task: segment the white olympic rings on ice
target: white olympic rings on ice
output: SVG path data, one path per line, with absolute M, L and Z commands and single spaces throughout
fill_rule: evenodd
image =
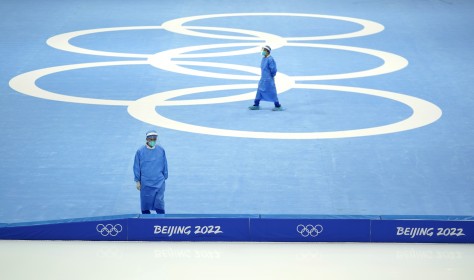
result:
M 32 96 L 57 101 L 101 105 L 128 106 L 128 112 L 134 117 L 142 121 L 159 126 L 182 131 L 220 136 L 279 139 L 320 139 L 354 137 L 392 133 L 416 128 L 430 124 L 440 118 L 442 114 L 441 109 L 427 101 L 407 95 L 385 91 L 363 88 L 297 83 L 304 81 L 332 80 L 367 77 L 389 73 L 400 70 L 408 65 L 408 61 L 402 57 L 391 53 L 370 49 L 337 45 L 294 42 L 292 41 L 303 41 L 337 39 L 371 35 L 383 30 L 384 26 L 371 21 L 345 17 L 309 14 L 281 13 L 237 13 L 194 16 L 167 21 L 160 26 L 140 26 L 92 29 L 72 32 L 57 35 L 48 39 L 47 44 L 57 49 L 84 54 L 114 57 L 133 58 L 142 60 L 101 62 L 65 65 L 36 70 L 19 75 L 10 80 L 10 86 L 19 92 Z M 198 126 L 171 120 L 159 114 L 154 108 L 164 106 L 172 106 L 214 104 L 250 100 L 254 99 L 256 83 L 259 79 L 260 69 L 256 67 L 224 63 L 196 61 L 191 59 L 212 57 L 233 56 L 258 53 L 262 44 L 269 44 L 274 49 L 285 47 L 325 48 L 366 54 L 377 57 L 383 61 L 382 65 L 372 69 L 348 73 L 325 75 L 291 76 L 279 72 L 276 78 L 277 89 L 280 94 L 293 88 L 317 90 L 325 90 L 351 92 L 391 99 L 406 105 L 412 109 L 413 115 L 402 121 L 382 126 L 351 130 L 322 132 L 303 132 L 297 133 L 240 131 Z M 36 81 L 42 77 L 61 72 L 87 68 L 115 66 L 120 65 L 150 65 L 166 71 L 189 75 L 219 79 L 253 81 L 253 84 L 238 84 L 179 89 L 157 93 L 135 100 L 116 100 L 78 97 L 47 91 L 37 86 Z M 167 50 L 154 54 L 143 54 L 111 52 L 81 48 L 71 44 L 70 40 L 76 37 L 103 32 L 126 31 L 131 30 L 164 30 L 191 36 L 235 40 L 246 40 L 252 42 L 218 44 L 191 46 Z M 183 24 L 198 20 L 225 17 L 240 17 L 258 16 L 282 16 L 319 18 L 345 21 L 362 25 L 362 29 L 356 32 L 324 36 L 292 37 L 287 38 L 272 34 L 257 31 L 232 28 L 197 26 L 184 26 Z M 236 89 L 251 89 L 252 91 L 231 96 L 201 99 L 177 100 L 169 100 L 175 97 L 220 90 L 234 90 Z M 194 69 L 183 66 L 200 66 L 213 68 L 230 69 L 249 73 L 250 75 L 225 74 Z M 204 30 L 243 34 L 247 36 L 233 36 L 200 32 Z M 243 47 L 243 49 L 217 52 L 200 52 L 198 51 L 230 48 Z

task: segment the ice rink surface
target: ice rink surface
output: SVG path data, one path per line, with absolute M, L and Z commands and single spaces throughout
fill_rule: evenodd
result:
M 1 35 L 0 132 L 0 223 L 9 223 L 130 214 L 139 212 L 138 193 L 134 186 L 132 171 L 134 152 L 144 141 L 144 133 L 151 128 L 157 128 L 169 162 L 166 198 L 168 214 L 306 214 L 349 215 L 472 215 L 474 211 L 473 93 L 471 85 L 473 78 L 474 2 L 461 0 L 297 1 L 171 1 L 110 1 L 2 1 L 0 8 L 6 12 L 0 21 Z M 286 111 L 272 112 L 270 103 L 262 103 L 263 111 L 249 111 L 259 77 L 262 44 L 271 44 L 278 69 L 279 98 Z
M 209 0 L 112 1 L 7 0 L 0 3 L 0 119 L 0 223 L 11 223 L 127 214 L 139 212 L 138 192 L 134 188 L 132 169 L 133 156 L 148 128 L 157 128 L 168 157 L 170 174 L 166 196 L 168 214 L 296 214 L 361 215 L 472 215 L 474 211 L 474 110 L 472 82 L 474 78 L 474 0 L 383 0 L 373 1 L 339 0 L 263 1 Z M 466 244 L 223 243 L 83 242 L 0 241 L 0 279 L 6 279 L 313 279 L 473 279 L 474 247 Z M 270 42 L 279 70 L 280 100 L 287 111 L 273 113 L 269 103 L 259 112 L 247 111 L 257 84 L 260 61 L 259 46 Z

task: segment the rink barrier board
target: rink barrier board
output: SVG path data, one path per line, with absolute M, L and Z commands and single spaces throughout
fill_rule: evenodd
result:
M 48 221 L 20 223 L 0 223 L 0 239 L 9 240 L 76 240 L 99 241 L 210 241 L 231 242 L 389 242 L 412 243 L 474 243 L 474 216 L 399 216 L 325 215 L 191 215 L 177 214 L 155 215 L 127 215 Z

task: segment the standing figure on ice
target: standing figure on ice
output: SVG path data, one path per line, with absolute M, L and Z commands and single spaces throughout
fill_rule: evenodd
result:
M 164 191 L 165 193 L 165 181 L 168 177 L 167 159 L 164 149 L 156 144 L 158 135 L 156 131 L 152 130 L 146 133 L 146 144 L 140 147 L 136 152 L 133 165 L 134 179 L 136 183 L 136 187 L 140 192 L 141 208 L 142 214 L 150 214 L 152 209 L 158 214 L 165 214 Z
M 272 110 L 275 111 L 281 111 L 283 110 L 278 100 L 276 88 L 274 78 L 277 73 L 277 67 L 275 62 L 272 56 L 270 56 L 271 50 L 270 46 L 263 46 L 261 53 L 263 57 L 261 63 L 261 77 L 259 82 L 255 100 L 254 101 L 254 105 L 249 107 L 250 110 L 260 110 L 260 102 L 261 100 L 273 102 L 275 106 Z

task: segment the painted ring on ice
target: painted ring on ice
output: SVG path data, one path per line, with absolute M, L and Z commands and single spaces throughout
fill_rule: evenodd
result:
M 217 48 L 236 47 L 249 45 L 246 43 L 230 43 L 226 44 L 200 45 L 173 49 L 157 53 L 149 58 L 149 63 L 153 66 L 160 69 L 177 73 L 205 77 L 214 78 L 244 80 L 259 80 L 260 70 L 253 67 L 230 64 L 208 62 L 188 61 L 181 61 L 171 60 L 174 58 L 192 58 L 196 55 L 186 53 Z M 308 43 L 288 43 L 284 46 L 295 47 L 304 47 L 333 49 L 361 53 L 377 57 L 383 60 L 383 64 L 372 69 L 347 73 L 324 75 L 290 76 L 295 81 L 308 81 L 345 79 L 367 77 L 385 74 L 397 71 L 403 69 L 409 64 L 407 60 L 399 55 L 372 49 L 339 45 L 320 44 Z M 255 75 L 243 75 L 223 74 L 186 68 L 180 65 L 215 67 L 233 69 L 252 73 Z
M 175 130 L 208 135 L 249 138 L 274 139 L 325 139 L 359 137 L 386 134 L 399 132 L 418 128 L 433 123 L 441 117 L 442 113 L 441 109 L 435 105 L 422 99 L 398 93 L 372 89 L 329 85 L 303 84 L 296 84 L 293 88 L 306 89 L 317 89 L 360 93 L 390 99 L 404 104 L 408 106 L 413 110 L 413 114 L 405 120 L 390 124 L 381 126 L 360 129 L 336 131 L 320 132 L 289 133 L 283 132 L 260 132 L 220 129 L 189 124 L 172 120 L 161 115 L 156 110 L 156 106 L 165 105 L 168 99 L 180 96 L 198 93 L 222 90 L 241 89 L 254 87 L 254 85 L 227 85 L 189 88 L 158 93 L 140 99 L 132 103 L 128 108 L 129 114 L 141 121 L 161 127 Z
M 10 87 L 15 90 L 26 95 L 49 100 L 74 103 L 100 105 L 127 106 L 134 102 L 133 100 L 118 100 L 108 99 L 90 98 L 67 95 L 53 92 L 45 90 L 37 86 L 36 81 L 41 78 L 50 75 L 61 72 L 82 69 L 98 67 L 118 66 L 127 65 L 147 65 L 148 61 L 138 60 L 136 61 L 121 61 L 101 62 L 77 64 L 58 66 L 40 69 L 21 74 L 11 79 L 9 83 Z M 255 95 L 255 91 L 236 95 L 234 96 L 187 100 L 163 101 L 161 105 L 171 106 L 184 105 L 191 105 L 214 104 L 239 101 L 250 100 L 254 99 Z M 282 73 L 278 73 L 276 81 L 276 85 L 278 90 L 278 95 L 292 88 L 294 84 L 294 80 L 290 77 Z M 254 67 L 246 67 L 230 64 L 233 67 L 242 71 L 254 72 L 258 69 Z M 249 86 L 243 87 L 255 89 L 257 85 L 256 83 Z M 215 67 L 223 66 L 218 64 Z
M 36 85 L 36 81 L 41 78 L 49 75 L 66 71 L 88 68 L 127 65 L 146 65 L 149 63 L 144 60 L 138 60 L 134 61 L 118 61 L 100 62 L 88 63 L 65 65 L 39 69 L 24 73 L 14 77 L 10 80 L 9 85 L 11 88 L 23 94 L 39 98 L 50 100 L 65 102 L 85 104 L 102 105 L 125 106 L 129 105 L 132 101 L 91 98 L 72 96 L 53 92 L 42 89 Z
M 103 51 L 78 47 L 71 44 L 70 40 L 80 36 L 88 35 L 97 33 L 121 31 L 140 30 L 163 30 L 163 26 L 131 26 L 129 27 L 122 27 L 104 28 L 83 30 L 65 33 L 53 36 L 47 40 L 47 44 L 52 47 L 60 50 L 82 54 L 115 57 L 146 58 L 150 57 L 150 54 L 124 53 Z M 217 27 L 194 27 L 194 29 L 204 30 L 208 30 L 239 33 L 253 36 L 254 40 L 260 41 L 248 44 L 251 48 L 237 52 L 236 51 L 224 53 L 209 53 L 200 55 L 195 54 L 191 57 L 210 57 L 243 54 L 249 54 L 259 52 L 262 44 L 272 44 L 276 48 L 283 46 L 287 42 L 281 37 L 273 34 L 256 31 L 233 28 Z M 193 29 L 193 26 L 188 28 Z
M 318 36 L 294 37 L 284 38 L 288 41 L 299 41 L 330 40 L 366 36 L 378 33 L 384 30 L 384 26 L 378 23 L 372 21 L 361 19 L 348 17 L 314 14 L 292 13 L 230 13 L 226 14 L 215 14 L 194 16 L 175 19 L 166 22 L 161 25 L 166 29 L 173 32 L 191 36 L 222 39 L 237 40 L 256 40 L 252 37 L 231 36 L 227 35 L 213 34 L 198 32 L 189 29 L 195 29 L 199 26 L 183 26 L 183 24 L 198 20 L 205 19 L 227 17 L 237 17 L 260 16 L 277 16 L 300 17 L 320 18 L 338 20 L 350 22 L 362 25 L 363 28 L 359 31 L 341 34 Z

